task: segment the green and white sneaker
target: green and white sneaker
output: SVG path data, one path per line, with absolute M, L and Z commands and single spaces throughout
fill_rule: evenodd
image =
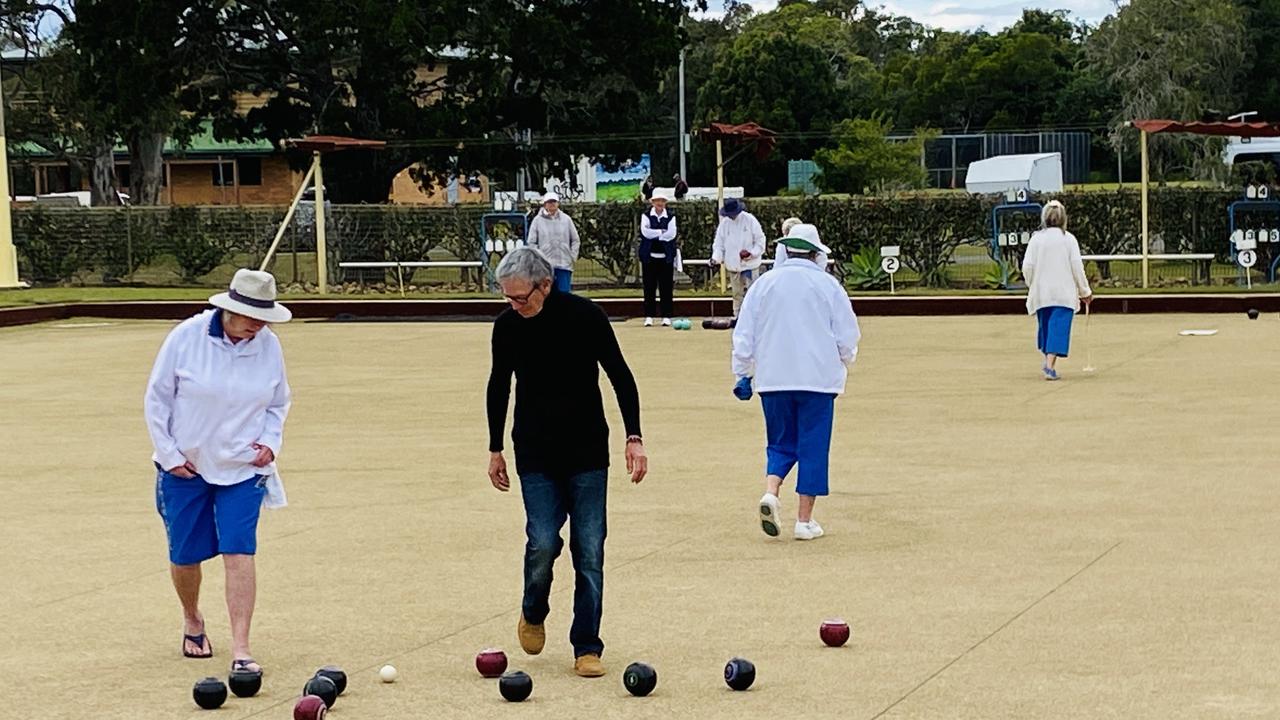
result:
M 759 512 L 761 527 L 764 533 L 771 537 L 779 537 L 781 524 L 779 509 L 779 500 L 776 495 L 766 492 L 759 501 Z

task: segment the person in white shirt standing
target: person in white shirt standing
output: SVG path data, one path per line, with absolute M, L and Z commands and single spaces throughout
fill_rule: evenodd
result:
M 812 518 L 816 499 L 829 493 L 829 458 L 836 397 L 844 391 L 848 366 L 854 362 L 861 334 L 850 300 L 839 281 L 818 264 L 818 258 L 831 252 L 821 241 L 816 226 L 801 223 L 792 227 L 788 236 L 778 241 L 788 246 L 788 262 L 761 276 L 746 296 L 733 335 L 732 369 L 738 380 L 733 393 L 741 400 L 750 400 L 753 388 L 760 393 L 766 426 L 766 491 L 759 503 L 761 528 L 771 538 L 781 534 L 779 491 L 791 469 L 799 465 L 796 491 L 800 499 L 793 536 L 799 540 L 811 540 L 823 536 L 823 528 Z
M 754 280 L 765 251 L 765 236 L 759 221 L 750 213 L 745 210 L 745 206 L 738 198 L 730 198 L 725 200 L 720 212 L 721 218 L 715 236 L 711 261 L 713 268 L 723 264 L 728 274 L 733 298 L 733 311 L 736 318 L 739 314 L 745 293 Z
M 1071 233 L 1067 232 L 1067 211 L 1060 201 L 1050 201 L 1042 211 L 1042 229 L 1033 234 L 1025 252 L 1022 269 L 1029 291 L 1027 301 L 1028 313 L 1038 318 L 1037 346 L 1044 359 L 1042 370 L 1046 380 L 1057 381 L 1060 377 L 1056 369 L 1057 360 L 1068 356 L 1073 319 L 1081 304 L 1089 305 L 1092 301 L 1092 293 L 1084 268 L 1078 241 Z
M 232 634 L 232 671 L 262 672 L 250 653 L 249 635 L 256 594 L 256 532 L 261 506 L 280 507 L 287 503 L 275 463 L 281 449 L 284 424 L 291 402 L 281 344 L 268 325 L 290 321 L 291 311 L 276 302 L 276 282 L 269 273 L 238 269 L 227 292 L 210 297 L 212 308 L 185 320 L 170 332 L 159 351 L 144 396 L 145 419 L 154 448 L 153 461 L 157 469 L 156 504 L 167 531 L 172 580 L 184 612 L 183 655 L 194 658 L 212 658 L 213 651 L 199 606 L 203 562 L 222 554 L 226 576 L 226 597 Z
M 571 285 L 573 269 L 579 255 L 581 243 L 579 234 L 571 217 L 559 209 L 559 196 L 551 191 L 543 195 L 543 206 L 530 225 L 526 244 L 539 249 L 553 265 L 554 275 L 554 286 L 561 292 L 571 292 Z
M 641 265 L 644 289 L 645 327 L 651 327 L 660 309 L 663 326 L 670 326 L 673 307 L 674 274 L 678 251 L 676 217 L 666 208 L 670 198 L 665 190 L 656 190 L 650 200 L 653 207 L 641 215 L 640 238 L 638 254 Z M 660 308 L 658 298 L 659 294 L 661 298 Z

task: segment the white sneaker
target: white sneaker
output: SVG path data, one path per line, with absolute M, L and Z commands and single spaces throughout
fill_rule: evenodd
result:
M 794 530 L 794 536 L 796 540 L 812 540 L 823 536 L 824 532 L 820 525 L 812 519 L 806 523 L 796 522 Z
M 662 321 L 662 325 L 665 327 L 669 327 L 673 324 L 670 318 L 664 318 Z
M 648 317 L 644 320 L 643 326 L 646 327 L 652 327 L 654 323 L 653 319 Z
M 771 537 L 779 537 L 781 526 L 778 497 L 770 493 L 766 492 L 759 501 L 759 512 L 761 527 L 764 533 Z

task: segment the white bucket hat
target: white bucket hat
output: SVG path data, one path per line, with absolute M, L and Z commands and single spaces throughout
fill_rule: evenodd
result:
M 811 224 L 799 223 L 792 227 L 786 237 L 781 238 L 777 241 L 790 249 L 794 249 L 804 252 L 810 252 L 815 251 L 829 255 L 831 251 L 826 245 L 821 242 L 817 227 Z
M 669 202 L 673 201 L 670 194 L 666 189 L 655 189 L 651 197 L 651 202 L 654 200 L 663 200 Z
M 293 313 L 284 306 L 276 302 L 277 292 L 275 277 L 270 273 L 243 268 L 236 271 L 230 285 L 229 291 L 212 296 L 208 301 L 215 307 L 269 323 L 284 323 L 291 319 Z
M 560 200 L 559 196 L 554 192 L 547 192 L 542 199 L 542 203 L 544 204 L 548 202 L 559 202 Z

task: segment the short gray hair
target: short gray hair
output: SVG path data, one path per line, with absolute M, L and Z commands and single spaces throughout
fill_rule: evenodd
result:
M 551 264 L 539 249 L 533 247 L 522 246 L 506 254 L 501 261 L 496 272 L 496 277 L 498 281 L 514 278 L 527 280 L 536 285 L 553 277 L 553 269 Z

